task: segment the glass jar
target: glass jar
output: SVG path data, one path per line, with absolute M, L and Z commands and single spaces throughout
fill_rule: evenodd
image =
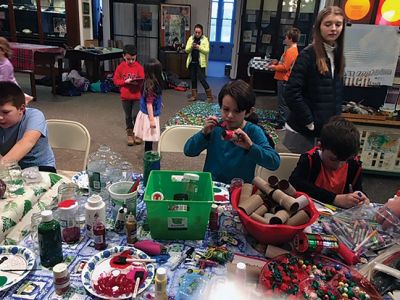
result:
M 75 200 L 68 199 L 70 200 L 65 200 L 61 201 L 58 205 L 58 217 L 60 222 L 61 228 L 61 233 L 62 239 L 65 243 L 72 244 L 78 242 L 80 238 L 80 229 L 78 219 L 78 202 Z

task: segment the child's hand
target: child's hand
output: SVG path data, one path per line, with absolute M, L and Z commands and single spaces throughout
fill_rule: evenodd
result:
M 382 229 L 386 230 L 387 229 L 393 226 L 396 226 L 396 217 L 400 218 L 400 197 L 396 196 L 393 198 L 388 200 L 383 207 L 382 207 L 378 210 L 379 214 L 376 214 L 376 219 L 379 224 L 382 224 Z
M 340 194 L 336 195 L 335 199 L 333 203 L 335 205 L 339 207 L 346 208 L 350 208 L 355 206 L 359 204 L 360 200 L 360 198 L 357 194 L 357 192 L 353 192 L 355 193 L 344 194 Z
M 364 204 L 368 204 L 366 205 L 370 204 L 370 201 L 366 195 L 360 191 L 358 191 L 356 192 L 359 198 L 359 205 Z
M 214 128 L 218 125 L 218 120 L 216 116 L 211 116 L 207 118 L 206 118 L 203 129 L 202 128 L 203 133 L 205 136 L 209 135 Z
M 126 84 L 130 84 L 132 81 L 132 79 L 131 78 L 127 78 L 125 81 Z
M 156 128 L 156 124 L 155 119 L 150 119 L 150 128 Z
M 238 140 L 234 142 L 237 146 L 241 147 L 247 150 L 249 150 L 253 143 L 249 136 L 240 128 L 239 128 L 235 130 L 235 132 L 239 137 L 239 139 Z

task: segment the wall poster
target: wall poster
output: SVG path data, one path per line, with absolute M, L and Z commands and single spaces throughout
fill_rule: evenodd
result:
M 161 4 L 160 17 L 161 30 L 160 41 L 160 47 L 163 48 L 168 47 L 172 47 L 175 45 L 183 45 L 184 48 L 187 40 L 191 33 L 191 25 L 190 21 L 191 15 L 191 5 Z

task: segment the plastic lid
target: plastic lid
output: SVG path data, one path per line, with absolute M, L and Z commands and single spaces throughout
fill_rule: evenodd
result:
M 218 205 L 217 204 L 213 204 L 212 203 L 211 208 L 214 210 L 218 209 Z
M 95 194 L 91 196 L 87 199 L 87 203 L 92 207 L 96 207 L 99 206 L 99 205 L 102 201 L 102 197 L 99 195 Z
M 190 173 L 184 173 L 184 178 L 188 180 L 199 181 L 199 176 L 198 174 Z
M 53 267 L 53 274 L 55 278 L 65 277 L 68 273 L 67 264 L 63 263 L 59 263 Z
M 53 220 L 53 215 L 51 210 L 45 210 L 41 212 L 42 221 L 44 222 L 48 222 Z
M 59 208 L 66 210 L 73 210 L 77 205 L 77 201 L 75 200 L 69 199 L 71 200 L 65 200 L 61 201 L 58 205 L 58 209 Z
M 159 267 L 156 272 L 156 277 L 161 280 L 165 278 L 166 278 L 166 269 L 162 267 Z
M 236 266 L 237 270 L 244 271 L 246 270 L 246 264 L 242 262 L 238 262 Z

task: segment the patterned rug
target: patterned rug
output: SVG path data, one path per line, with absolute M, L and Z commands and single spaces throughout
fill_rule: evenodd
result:
M 176 113 L 176 115 L 169 119 L 166 126 L 177 125 L 198 125 L 203 126 L 205 118 L 209 116 L 214 115 L 220 118 L 221 117 L 219 105 L 215 103 L 195 102 L 185 107 Z M 276 111 L 257 109 L 256 107 L 255 111 L 259 119 L 259 125 L 263 126 L 266 131 L 271 135 L 276 145 L 278 142 L 278 136 L 275 131 L 271 123 L 276 120 Z

